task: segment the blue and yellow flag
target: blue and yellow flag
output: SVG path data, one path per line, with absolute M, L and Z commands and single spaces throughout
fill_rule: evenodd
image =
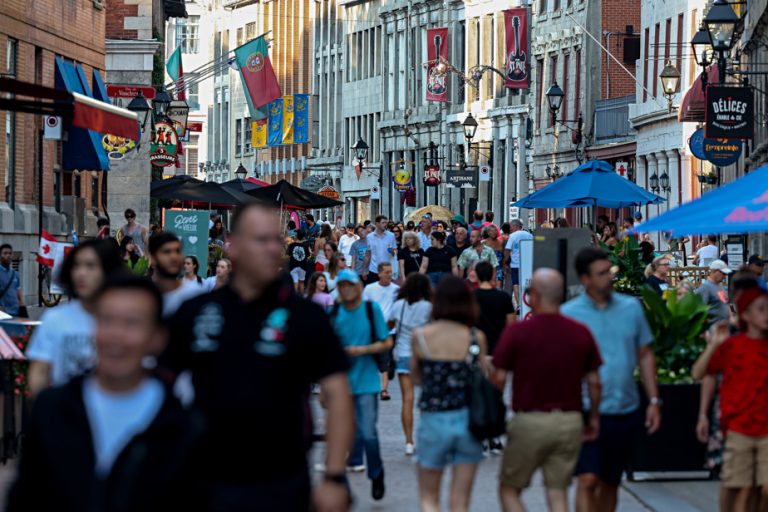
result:
M 252 122 L 252 147 L 258 149 L 263 148 L 267 146 L 267 142 L 268 122 L 266 118 L 265 119 L 257 121 Z
M 283 127 L 283 102 L 282 98 L 278 98 L 270 103 L 269 123 L 268 130 L 268 146 L 278 146 L 282 145 Z
M 309 94 L 294 94 L 294 143 L 309 143 Z
M 293 125 L 294 119 L 294 95 L 287 95 L 282 97 L 283 105 L 283 127 L 282 144 L 294 144 L 294 129 Z

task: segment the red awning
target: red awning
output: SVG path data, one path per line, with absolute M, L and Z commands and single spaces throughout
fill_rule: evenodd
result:
M 83 95 L 7 78 L 0 78 L 0 92 L 6 92 L 14 95 L 33 99 L 24 99 L 16 97 L 11 99 L 0 97 L 0 110 L 6 110 L 33 114 L 71 117 L 73 126 L 104 134 L 110 134 L 135 140 L 139 132 L 138 117 L 134 112 L 105 103 Z
M 697 78 L 684 95 L 678 110 L 678 121 L 683 122 L 704 122 L 706 110 L 706 94 L 703 85 L 704 81 L 702 72 Z M 706 71 L 706 83 L 719 83 L 719 71 L 716 65 L 712 65 Z

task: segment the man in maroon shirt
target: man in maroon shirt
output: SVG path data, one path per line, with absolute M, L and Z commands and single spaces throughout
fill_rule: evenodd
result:
M 595 440 L 599 427 L 600 382 L 598 369 L 602 362 L 597 346 L 589 330 L 583 325 L 560 315 L 559 308 L 563 298 L 564 285 L 562 275 L 554 269 L 539 269 L 533 275 L 529 291 L 533 317 L 529 320 L 508 326 L 502 335 L 493 355 L 494 382 L 502 389 L 508 374 L 512 373 L 512 408 L 515 414 L 508 426 L 508 441 L 502 462 L 500 482 L 500 497 L 504 512 L 524 510 L 520 496 L 538 467 L 543 469 L 549 511 L 567 512 L 567 491 L 583 440 Z M 581 388 L 583 379 L 587 380 L 590 403 L 589 422 L 583 425 Z

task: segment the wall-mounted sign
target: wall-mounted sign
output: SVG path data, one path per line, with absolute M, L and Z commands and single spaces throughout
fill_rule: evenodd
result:
M 435 164 L 436 165 L 425 165 L 424 170 L 424 184 L 427 186 L 436 186 L 440 185 L 441 181 L 440 174 L 440 169 L 439 165 Z
M 726 166 L 737 162 L 742 152 L 742 142 L 738 139 L 714 139 L 704 138 L 703 147 L 704 154 L 707 160 L 716 166 Z
M 529 89 L 528 56 L 530 55 L 528 43 L 528 32 L 527 28 L 528 10 L 524 7 L 504 10 L 505 22 L 506 49 L 505 60 L 505 87 L 513 89 Z
M 154 87 L 149 86 L 127 85 L 107 84 L 107 93 L 109 97 L 122 98 L 133 98 L 137 96 L 139 91 L 141 91 L 144 97 L 149 100 L 154 99 L 156 95 L 156 91 Z
M 491 178 L 491 167 L 488 165 L 483 165 L 479 166 L 479 181 L 485 182 L 489 182 Z
M 62 118 L 57 116 L 44 116 L 44 139 L 49 140 L 62 140 Z
M 441 60 L 448 61 L 448 28 L 441 28 L 427 29 L 427 45 L 428 57 L 426 97 L 427 101 L 448 102 L 447 85 L 448 73 L 441 74 L 443 75 L 433 73 L 433 69 Z
M 381 198 L 381 193 L 380 189 L 377 184 L 370 188 L 370 199 L 375 200 L 380 200 Z
M 319 189 L 318 194 L 325 197 L 336 200 L 339 200 L 340 196 L 339 192 L 332 186 L 326 185 Z
M 124 158 L 127 152 L 132 150 L 136 147 L 136 143 L 133 139 L 128 139 L 124 137 L 107 134 L 102 137 L 102 147 L 107 151 L 108 159 L 117 160 Z
M 151 164 L 157 167 L 165 167 L 175 164 L 176 158 L 178 151 L 178 136 L 173 126 L 166 122 L 157 122 L 154 126 L 150 148 L 150 155 L 149 157 Z
M 706 100 L 706 125 L 705 134 L 707 138 L 753 139 L 754 134 L 754 94 L 752 89 L 747 87 L 728 87 L 711 85 L 707 87 Z
M 188 122 L 187 125 L 187 131 L 192 132 L 202 132 L 203 130 L 203 122 L 199 121 L 194 121 L 192 122 Z
M 615 163 L 615 169 L 617 174 L 622 177 L 628 179 L 628 170 L 629 166 L 628 162 L 624 161 L 619 161 Z
M 477 174 L 477 167 L 468 167 L 464 168 L 458 167 L 452 167 L 447 169 L 446 170 L 446 186 L 450 188 L 476 188 L 477 184 L 476 180 Z
M 184 138 L 187 131 L 187 124 L 189 109 L 187 106 L 183 106 L 175 107 L 172 105 L 167 108 L 166 115 L 173 123 L 174 128 L 179 137 Z
M 393 177 L 393 184 L 396 190 L 400 192 L 404 192 L 408 190 L 412 185 L 412 174 L 405 166 L 401 164 L 397 169 Z
M 706 160 L 706 156 L 704 153 L 704 131 L 702 127 L 693 133 L 688 141 L 690 150 L 693 155 L 700 160 Z

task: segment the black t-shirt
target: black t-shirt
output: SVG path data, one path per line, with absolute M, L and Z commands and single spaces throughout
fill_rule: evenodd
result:
M 289 258 L 289 269 L 300 268 L 305 269 L 307 263 L 311 255 L 307 241 L 302 242 L 296 242 L 292 243 L 288 246 L 287 251 Z
M 427 249 L 424 256 L 428 258 L 428 264 L 427 273 L 438 272 L 446 273 L 452 271 L 451 258 L 457 257 L 457 252 L 451 247 L 445 246 L 440 249 L 433 247 Z
M 177 374 L 184 370 L 191 370 L 196 404 L 208 418 L 208 429 L 203 445 L 201 466 L 207 473 L 202 478 L 230 482 L 249 483 L 276 476 L 293 474 L 306 468 L 306 454 L 311 442 L 311 419 L 308 398 L 310 384 L 330 375 L 347 371 L 348 360 L 322 307 L 295 295 L 290 280 L 281 279 L 267 289 L 259 299 L 247 304 L 228 286 L 194 298 L 184 304 L 170 321 L 170 343 L 159 364 Z M 248 462 L 244 465 L 231 463 L 235 459 Z
M 665 290 L 669 288 L 669 284 L 661 279 L 654 275 L 650 275 L 646 280 L 646 284 L 650 286 L 655 291 L 661 296 Z
M 398 260 L 402 260 L 404 263 L 404 268 L 405 276 L 419 271 L 422 260 L 425 253 L 423 249 L 419 249 L 415 251 L 408 249 L 404 249 L 398 252 Z
M 488 345 L 488 353 L 491 354 L 497 343 L 499 338 L 507 323 L 507 315 L 513 313 L 512 297 L 507 293 L 497 289 L 477 289 L 474 291 L 480 310 L 480 316 L 477 323 L 477 327 L 485 334 Z

